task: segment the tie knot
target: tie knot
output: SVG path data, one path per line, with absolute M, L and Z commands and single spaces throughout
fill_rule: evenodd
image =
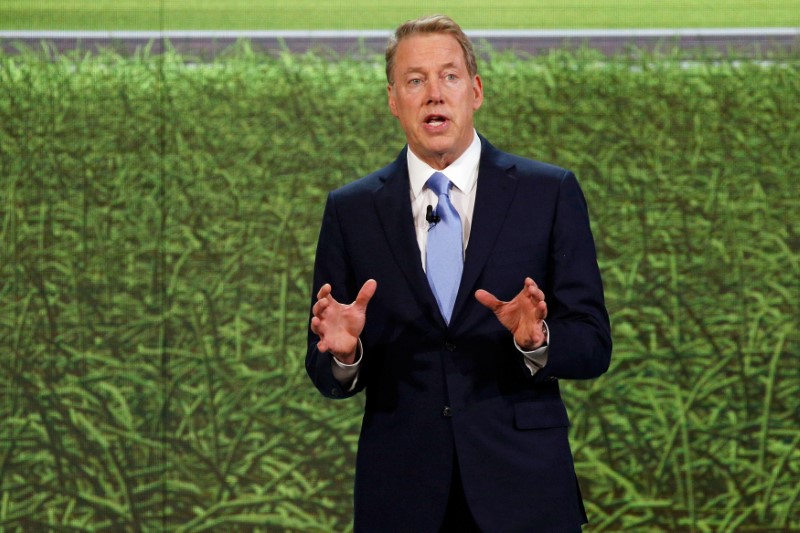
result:
M 439 172 L 434 172 L 427 181 L 427 185 L 429 189 L 433 190 L 438 197 L 443 194 L 449 196 L 450 181 L 443 173 Z

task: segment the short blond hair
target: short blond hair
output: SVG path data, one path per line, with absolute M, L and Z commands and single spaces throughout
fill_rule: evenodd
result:
M 385 51 L 386 67 L 386 76 L 389 84 L 394 84 L 393 72 L 395 57 L 398 45 L 404 39 L 417 34 L 431 34 L 436 33 L 449 34 L 455 37 L 463 51 L 466 64 L 470 77 L 474 77 L 477 73 L 477 62 L 472 43 L 457 23 L 445 15 L 432 15 L 408 21 L 398 27 L 390 38 Z

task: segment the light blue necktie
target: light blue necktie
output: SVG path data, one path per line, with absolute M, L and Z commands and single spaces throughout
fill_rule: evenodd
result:
M 449 325 L 463 269 L 462 234 L 461 220 L 458 213 L 450 201 L 449 192 L 451 181 L 443 174 L 437 171 L 427 180 L 427 185 L 438 197 L 438 203 L 435 214 L 440 220 L 429 226 L 426 250 L 426 274 L 440 310 L 446 321 Z

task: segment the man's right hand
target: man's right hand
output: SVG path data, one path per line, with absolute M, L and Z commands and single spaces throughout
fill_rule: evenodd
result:
M 377 286 L 377 282 L 372 279 L 365 281 L 353 304 L 342 304 L 335 300 L 331 294 L 331 284 L 326 284 L 321 287 L 317 295 L 317 301 L 312 308 L 311 331 L 320 337 L 317 347 L 320 351 L 329 353 L 345 364 L 351 364 L 355 363 L 358 339 L 365 325 L 367 305 L 375 293 Z

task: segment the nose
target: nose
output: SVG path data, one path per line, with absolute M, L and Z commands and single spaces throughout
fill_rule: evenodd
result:
M 428 99 L 428 103 L 431 104 L 441 103 L 442 99 L 441 84 L 439 80 L 434 77 L 428 80 L 426 84 L 427 93 Z

